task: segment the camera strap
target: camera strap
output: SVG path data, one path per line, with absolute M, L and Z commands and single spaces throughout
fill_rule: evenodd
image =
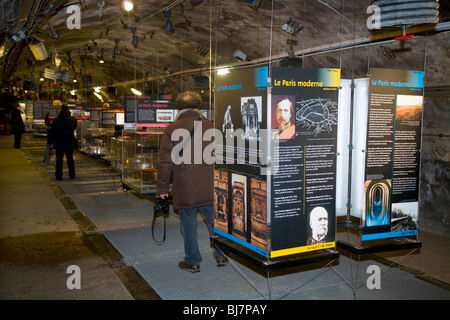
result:
M 152 237 L 156 245 L 160 246 L 161 245 L 165 242 L 166 238 L 166 220 L 168 216 L 168 213 L 162 214 L 156 214 L 155 212 L 153 217 L 152 224 Z M 155 228 L 156 220 L 157 216 L 162 216 L 163 218 L 164 227 L 163 230 L 163 235 L 162 240 L 159 241 L 155 239 L 154 228 Z

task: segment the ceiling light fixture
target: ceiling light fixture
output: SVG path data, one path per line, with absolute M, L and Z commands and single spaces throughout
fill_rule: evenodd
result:
M 126 0 L 125 0 L 121 2 L 121 8 L 127 12 L 131 12 L 133 11 L 135 7 L 132 1 Z
M 98 62 L 102 64 L 105 62 L 103 55 L 104 50 L 102 48 L 100 51 L 101 54 L 99 58 Z
M 252 9 L 257 10 L 259 8 L 260 4 L 260 0 L 249 0 L 248 3 L 248 4 Z
M 231 72 L 230 69 L 231 68 L 221 68 L 217 70 L 217 75 L 223 75 L 227 74 Z
M 133 35 L 132 40 L 133 47 L 136 48 L 138 44 L 139 40 L 137 35 L 136 37 L 137 27 L 131 27 L 131 31 Z
M 99 93 L 95 92 L 93 92 L 94 95 L 100 100 L 102 101 L 100 102 L 104 102 L 103 98 L 102 97 Z
M 120 39 L 114 39 L 115 45 L 113 52 L 114 55 L 118 55 L 120 52 L 119 46 L 118 45 L 120 41 Z
M 133 92 L 132 93 L 139 96 L 143 94 L 138 90 L 134 88 L 129 89 Z
M 247 59 L 247 55 L 241 51 L 240 50 L 236 50 L 233 55 L 234 58 L 240 62 L 248 60 Z
M 170 22 L 171 12 L 170 10 L 165 10 L 164 12 L 164 16 L 167 18 L 165 28 L 164 30 L 166 34 L 173 34 L 174 32 L 173 26 L 171 20 Z
M 35 40 L 28 43 L 30 49 L 35 59 L 39 61 L 46 60 L 48 57 L 48 53 L 42 41 Z
M 292 18 L 290 18 L 283 26 L 282 24 L 282 29 L 288 33 L 292 35 L 296 35 L 303 27 L 300 23 L 300 22 Z
M 53 54 L 53 59 L 52 59 L 54 67 L 58 71 L 61 66 L 62 62 L 61 58 L 59 58 L 58 54 L 55 50 L 54 56 Z
M 7 54 L 8 51 L 6 49 L 6 44 L 2 44 L 0 47 L 0 58 L 2 57 L 6 54 Z

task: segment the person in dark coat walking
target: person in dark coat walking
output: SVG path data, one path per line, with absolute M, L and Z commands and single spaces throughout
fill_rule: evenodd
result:
M 56 180 L 62 180 L 63 170 L 63 159 L 65 154 L 67 162 L 69 175 L 69 179 L 75 179 L 75 166 L 73 158 L 73 147 L 74 131 L 77 126 L 77 120 L 71 114 L 70 110 L 67 105 L 63 105 L 58 115 L 52 123 L 50 131 L 50 141 L 53 141 L 55 145 L 56 155 L 56 163 L 55 174 Z
M 210 236 L 214 236 L 214 210 L 213 206 L 214 198 L 214 169 L 211 161 L 205 161 L 204 152 L 211 142 L 202 140 L 205 131 L 214 127 L 212 122 L 204 119 L 199 108 L 201 104 L 201 97 L 197 92 L 188 91 L 179 94 L 174 102 L 179 110 L 175 121 L 166 128 L 163 134 L 159 154 L 157 186 L 159 197 L 165 199 L 169 194 L 169 187 L 171 175 L 173 174 L 172 194 L 173 198 L 173 208 L 179 211 L 182 232 L 184 241 L 185 257 L 179 264 L 179 268 L 192 272 L 199 272 L 202 259 L 199 251 L 197 229 L 197 211 L 201 212 L 206 222 Z M 214 248 L 213 254 L 218 266 L 226 265 L 228 260 L 220 250 Z M 182 139 L 172 139 L 173 132 L 184 134 Z
M 18 149 L 21 148 L 21 139 L 22 133 L 26 132 L 25 131 L 25 128 L 21 114 L 20 109 L 20 104 L 16 103 L 15 103 L 12 111 L 11 112 L 11 123 L 12 131 L 14 135 L 14 148 Z

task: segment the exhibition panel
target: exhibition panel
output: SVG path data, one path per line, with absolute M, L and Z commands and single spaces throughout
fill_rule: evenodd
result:
M 353 146 L 351 180 L 351 202 L 350 215 L 362 229 L 361 241 L 417 235 L 418 205 L 418 197 L 422 118 L 423 92 L 423 81 L 424 73 L 420 71 L 372 68 L 370 78 L 360 79 L 355 80 L 355 85 L 353 123 Z
M 335 207 L 336 155 L 340 69 L 312 69 L 281 67 L 262 67 L 243 71 L 236 71 L 218 78 L 216 89 L 215 124 L 220 133 L 216 140 L 215 199 L 216 213 L 216 233 L 268 258 L 275 258 L 312 251 L 333 248 L 335 235 Z

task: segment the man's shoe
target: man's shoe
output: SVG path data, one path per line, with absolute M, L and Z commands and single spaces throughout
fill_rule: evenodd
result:
M 226 257 L 222 256 L 218 257 L 215 258 L 215 259 L 217 263 L 217 267 L 219 267 L 226 266 L 228 263 L 228 259 Z
M 200 266 L 198 265 L 193 265 L 189 264 L 184 261 L 180 261 L 182 262 L 179 262 L 179 267 L 184 270 L 191 272 L 191 273 L 200 272 Z

